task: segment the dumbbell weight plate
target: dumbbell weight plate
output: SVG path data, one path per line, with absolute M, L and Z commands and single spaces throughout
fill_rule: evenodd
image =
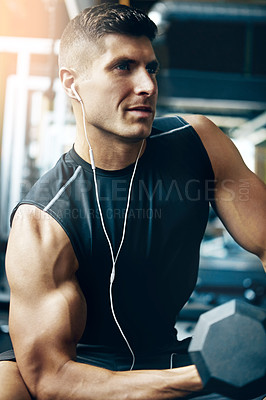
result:
M 249 304 L 237 300 L 233 300 L 201 315 L 194 331 L 193 338 L 189 347 L 190 355 L 198 370 L 206 390 L 220 393 L 226 396 L 237 399 L 251 399 L 266 392 L 266 335 L 265 331 L 266 319 L 266 313 L 262 310 Z

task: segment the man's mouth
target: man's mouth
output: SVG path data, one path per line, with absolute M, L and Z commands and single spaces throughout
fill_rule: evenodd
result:
M 134 106 L 127 108 L 127 112 L 128 111 L 137 115 L 141 117 L 145 117 L 150 116 L 153 112 L 152 108 L 149 106 L 139 105 L 135 105 L 137 106 Z

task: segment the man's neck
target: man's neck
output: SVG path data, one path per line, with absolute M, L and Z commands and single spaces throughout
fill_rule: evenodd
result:
M 94 159 L 96 167 L 100 168 L 104 170 L 119 170 L 127 167 L 135 162 L 138 156 L 142 144 L 142 140 L 135 142 L 127 142 L 120 140 L 114 139 L 107 142 L 103 140 L 101 141 L 97 140 L 97 142 L 90 137 L 90 142 L 93 152 Z M 85 137 L 80 137 L 78 135 L 75 142 L 74 148 L 78 155 L 87 162 L 91 163 L 89 152 L 89 147 Z M 142 147 L 140 158 L 145 150 L 146 144 L 146 140 Z

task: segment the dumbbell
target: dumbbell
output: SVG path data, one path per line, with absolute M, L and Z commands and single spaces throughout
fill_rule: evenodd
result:
M 204 389 L 209 392 L 219 393 L 233 399 L 250 399 L 266 393 L 266 312 L 259 308 L 244 302 L 237 300 L 232 300 L 209 311 L 201 315 L 193 333 L 193 337 L 188 350 L 192 360 L 198 371 L 204 385 Z

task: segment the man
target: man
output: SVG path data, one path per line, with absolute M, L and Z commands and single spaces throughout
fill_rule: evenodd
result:
M 157 95 L 156 74 L 159 66 L 151 44 L 157 28 L 143 13 L 124 6 L 102 5 L 85 10 L 68 25 L 62 37 L 59 60 L 60 78 L 65 91 L 71 99 L 77 124 L 77 133 L 74 148 L 60 159 L 55 168 L 43 177 L 13 212 L 11 233 L 7 253 L 7 273 L 11 289 L 10 332 L 16 356 L 0 363 L 1 400 L 12 399 L 64 400 L 115 399 L 162 400 L 196 395 L 202 388 L 201 380 L 187 353 L 188 340 L 178 343 L 174 327 L 176 315 L 184 305 L 194 288 L 197 276 L 200 243 L 207 223 L 209 200 L 213 200 L 214 207 L 229 231 L 242 246 L 259 256 L 265 265 L 266 254 L 265 229 L 265 185 L 247 169 L 234 145 L 213 123 L 201 116 L 188 117 L 186 122 L 178 117 L 154 120 Z M 244 181 L 249 186 L 249 198 L 242 202 L 239 190 Z

